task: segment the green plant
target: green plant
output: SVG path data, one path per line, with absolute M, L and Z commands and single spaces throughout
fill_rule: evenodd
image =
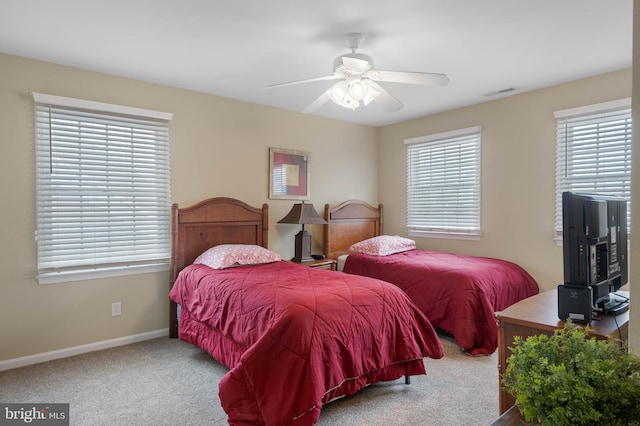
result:
M 543 425 L 561 426 L 596 425 L 640 425 L 640 358 L 628 352 L 621 342 L 598 340 L 588 337 L 589 328 L 577 326 L 568 320 L 564 328 L 556 330 L 553 335 L 531 336 L 525 339 L 515 336 L 514 346 L 509 348 L 513 353 L 507 360 L 507 367 L 502 378 L 502 384 L 516 399 L 517 406 L 527 421 L 538 421 Z

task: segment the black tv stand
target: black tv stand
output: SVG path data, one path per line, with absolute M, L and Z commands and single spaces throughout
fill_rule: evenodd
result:
M 630 302 L 628 297 L 622 296 L 615 293 L 610 293 L 608 298 L 597 304 L 598 312 L 603 315 L 615 316 L 627 311 L 629 307 Z

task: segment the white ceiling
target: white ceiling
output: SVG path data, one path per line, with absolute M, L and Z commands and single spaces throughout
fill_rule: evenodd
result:
M 359 51 L 373 56 L 376 69 L 444 73 L 451 79 L 447 87 L 418 86 L 394 83 L 381 84 L 405 105 L 399 112 L 386 112 L 376 103 L 350 111 L 329 102 L 313 114 L 377 127 L 581 78 L 632 67 L 632 0 L 398 0 L 394 1 L 356 0 L 0 0 L 0 52 L 2 52 L 300 112 L 333 83 L 327 81 L 270 89 L 266 85 L 330 75 L 335 57 L 348 52 L 344 39 L 347 32 L 362 32 L 367 38 Z M 491 98 L 484 95 L 510 88 L 518 90 Z

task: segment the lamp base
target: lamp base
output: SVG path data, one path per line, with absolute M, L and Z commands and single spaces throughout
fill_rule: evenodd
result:
M 290 261 L 297 262 L 308 262 L 315 261 L 311 255 L 311 236 L 306 230 L 302 230 L 295 235 L 295 249 L 294 256 Z

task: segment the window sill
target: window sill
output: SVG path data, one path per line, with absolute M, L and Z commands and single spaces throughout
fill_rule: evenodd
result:
M 126 266 L 109 268 L 73 271 L 57 272 L 51 272 L 38 275 L 37 278 L 39 285 L 45 285 L 77 281 L 97 279 L 112 277 L 147 273 L 169 271 L 169 263 L 156 263 L 158 264 L 138 265 Z

